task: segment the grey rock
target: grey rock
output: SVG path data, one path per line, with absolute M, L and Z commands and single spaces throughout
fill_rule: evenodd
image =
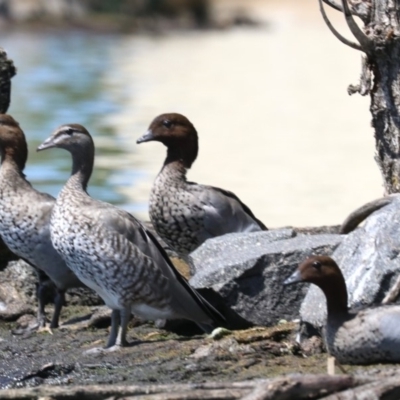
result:
M 221 236 L 207 241 L 191 255 L 192 262 L 196 272 L 189 283 L 196 288 L 211 288 L 221 295 L 229 306 L 245 319 L 259 325 L 272 325 L 282 319 L 293 319 L 298 317 L 300 305 L 307 291 L 306 285 L 297 285 L 285 287 L 281 284 L 306 257 L 312 254 L 319 255 L 330 255 L 343 239 L 340 235 L 332 234 L 302 235 L 291 229 L 281 229 L 247 234 L 237 233 Z
M 366 221 L 364 226 L 345 236 L 341 244 L 335 251 L 332 256 L 341 269 L 345 278 L 349 296 L 349 306 L 356 309 L 380 303 L 395 281 L 400 272 L 400 198 L 396 198 L 391 203 L 372 214 Z M 301 306 L 300 312 L 302 321 L 318 328 L 324 324 L 326 316 L 326 305 L 325 298 L 320 290 L 316 286 L 311 286 Z
M 0 271 L 0 319 L 7 320 L 15 320 L 20 316 L 27 313 L 36 313 L 37 304 L 36 296 L 37 286 L 37 276 L 35 270 L 23 260 L 9 262 L 6 268 Z M 87 305 L 87 306 L 103 304 L 102 300 L 92 291 L 86 288 L 73 288 L 67 293 L 66 298 L 67 303 L 73 305 Z M 48 287 L 48 298 L 49 302 L 54 298 L 54 286 Z

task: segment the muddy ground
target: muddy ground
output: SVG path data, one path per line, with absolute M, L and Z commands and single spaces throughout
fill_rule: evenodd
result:
M 69 385 L 122 384 L 127 385 L 165 383 L 196 383 L 218 381 L 240 381 L 257 378 L 263 378 L 292 373 L 322 373 L 326 371 L 326 353 L 321 353 L 307 356 L 294 342 L 295 323 L 283 323 L 273 328 L 254 328 L 244 331 L 236 331 L 220 338 L 211 338 L 201 334 L 187 337 L 168 332 L 148 323 L 130 327 L 128 337 L 132 345 L 119 351 L 99 354 L 85 354 L 84 352 L 94 347 L 104 346 L 109 330 L 107 317 L 97 318 L 95 325 L 87 326 L 88 318 L 96 307 L 66 307 L 61 319 L 69 324 L 50 333 L 35 333 L 20 335 L 14 335 L 11 330 L 16 328 L 17 322 L 0 322 L 0 388 L 17 388 L 44 385 Z M 354 366 L 346 368 L 349 373 L 363 373 L 367 368 L 372 373 L 392 367 L 376 366 L 365 368 Z M 85 316 L 84 323 L 86 327 L 70 323 L 72 315 Z M 311 347 L 314 352 L 319 352 L 320 346 L 314 343 Z M 138 324 L 132 320 L 131 325 Z

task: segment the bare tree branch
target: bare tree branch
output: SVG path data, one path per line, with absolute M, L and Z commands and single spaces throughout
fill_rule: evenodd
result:
M 330 30 L 334 35 L 337 39 L 338 39 L 343 43 L 352 48 L 360 51 L 364 51 L 360 45 L 350 41 L 341 35 L 333 26 L 329 20 L 325 12 L 323 5 L 323 1 L 319 0 L 320 10 L 324 20 Z
M 343 12 L 343 7 L 338 4 L 337 4 L 332 0 L 323 0 L 324 3 L 328 5 L 334 9 L 338 11 Z
M 346 21 L 351 31 L 360 44 L 361 50 L 368 54 L 372 53 L 374 48 L 373 41 L 369 38 L 364 33 L 357 24 L 354 19 L 348 5 L 347 0 L 342 0 L 342 4 Z

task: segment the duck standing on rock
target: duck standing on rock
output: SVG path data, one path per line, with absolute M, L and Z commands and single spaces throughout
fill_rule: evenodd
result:
M 0 180 L 0 234 L 5 244 L 17 255 L 23 259 L 37 270 L 39 279 L 38 296 L 38 308 L 37 325 L 28 329 L 32 330 L 36 328 L 42 329 L 46 328 L 45 305 L 45 287 L 48 281 L 44 280 L 45 273 L 56 286 L 55 310 L 49 328 L 58 328 L 60 312 L 65 301 L 65 292 L 68 288 L 84 286 L 66 265 L 62 258 L 53 247 L 50 236 L 50 217 L 55 201 L 52 196 L 36 191 L 26 179 L 23 173 L 28 154 L 27 145 L 24 134 L 19 125 L 10 115 L 0 113 L 0 145 L 1 157 Z
M 68 124 L 58 128 L 37 150 L 42 150 L 55 147 L 65 149 L 72 154 L 72 173 L 57 199 L 51 219 L 51 235 L 54 246 L 64 258 L 67 264 L 85 284 L 97 292 L 112 310 L 112 325 L 107 347 L 117 348 L 126 345 L 126 331 L 131 313 L 148 320 L 184 318 L 191 320 L 207 331 L 223 322 L 224 318 L 186 282 L 176 270 L 161 246 L 150 232 L 130 214 L 110 204 L 93 199 L 88 195 L 86 188 L 92 172 L 94 161 L 94 143 L 89 133 L 83 126 L 76 124 Z
M 153 185 L 150 196 L 149 207 L 150 218 L 156 231 L 167 244 L 182 257 L 185 258 L 205 241 L 210 238 L 234 232 L 254 232 L 268 229 L 234 193 L 218 188 L 187 181 L 186 176 L 187 171 L 192 165 L 198 155 L 198 139 L 197 132 L 192 124 L 185 116 L 175 113 L 161 114 L 153 120 L 147 132 L 137 140 L 138 144 L 151 141 L 159 141 L 167 147 L 167 155 L 162 168 Z
M 324 293 L 327 303 L 327 321 L 325 330 L 327 351 L 341 363 L 350 364 L 368 364 L 384 362 L 391 362 L 396 363 L 400 362 L 400 305 L 381 306 L 362 310 L 358 312 L 352 312 L 348 310 L 347 301 L 347 291 L 345 281 L 341 271 L 336 263 L 332 258 L 325 256 L 313 256 L 301 263 L 298 268 L 283 284 L 290 284 L 300 282 L 309 282 L 318 286 Z

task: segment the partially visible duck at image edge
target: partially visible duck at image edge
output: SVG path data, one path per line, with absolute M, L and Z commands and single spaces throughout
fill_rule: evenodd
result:
M 70 288 L 84 286 L 67 266 L 61 257 L 53 247 L 50 236 L 50 217 L 56 199 L 47 194 L 36 191 L 27 180 L 23 172 L 27 160 L 28 152 L 27 145 L 24 134 L 19 125 L 10 115 L 0 113 L 0 145 L 1 157 L 0 180 L 0 234 L 5 244 L 16 254 L 38 270 L 39 283 L 38 292 L 38 309 L 37 324 L 26 329 L 29 330 L 46 328 L 45 303 L 45 288 L 48 284 L 47 275 L 56 287 L 55 309 L 49 328 L 56 328 L 59 324 L 59 318 L 62 307 L 65 302 L 65 291 Z
M 343 274 L 334 260 L 326 256 L 313 256 L 301 263 L 297 269 L 283 284 L 290 284 L 300 282 L 309 282 L 315 284 L 323 291 L 327 302 L 326 343 L 329 353 L 341 363 L 348 364 L 369 364 L 383 362 L 400 362 L 400 305 L 389 305 L 367 308 L 357 312 L 351 312 L 348 308 L 348 294 Z
M 156 178 L 151 190 L 149 205 L 149 212 L 151 221 L 160 237 L 175 251 L 184 259 L 207 239 L 234 232 L 256 232 L 268 229 L 235 194 L 229 191 L 215 187 L 187 181 L 186 174 L 198 156 L 198 136 L 195 127 L 185 116 L 175 113 L 168 113 L 156 117 L 145 134 L 137 140 L 138 144 L 151 141 L 159 141 L 167 147 L 167 155 L 161 170 Z

